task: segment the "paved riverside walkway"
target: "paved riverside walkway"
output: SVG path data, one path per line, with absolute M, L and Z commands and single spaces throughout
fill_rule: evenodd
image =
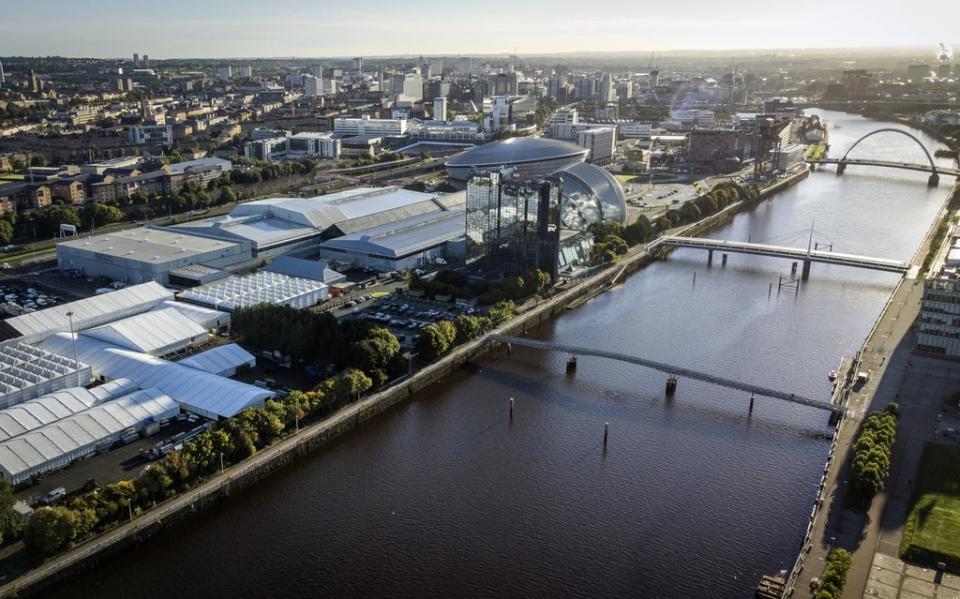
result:
M 960 599 L 960 577 L 946 574 L 937 583 L 934 570 L 919 567 L 908 564 L 899 559 L 878 552 L 874 557 L 864 597 L 873 597 L 881 599 Z

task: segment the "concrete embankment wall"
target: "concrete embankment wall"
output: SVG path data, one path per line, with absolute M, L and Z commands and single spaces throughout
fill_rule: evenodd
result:
M 301 428 L 300 433 L 289 436 L 198 486 L 145 512 L 134 519 L 48 561 L 15 580 L 0 588 L 0 597 L 34 593 L 80 569 L 89 567 L 121 549 L 140 542 L 162 529 L 267 476 L 301 456 L 358 427 L 365 421 L 410 398 L 418 391 L 438 382 L 464 364 L 478 360 L 498 348 L 484 336 L 456 348 L 443 358 L 385 389 L 347 407 L 323 421 Z M 541 300 L 489 334 L 520 335 L 574 306 L 589 300 L 658 257 L 664 249 L 655 241 L 643 248 L 633 248 L 619 263 L 556 292 L 551 298 Z M 739 202 L 711 216 L 677 230 L 677 234 L 691 236 L 701 234 L 727 222 L 743 209 L 753 207 Z M 774 184 L 759 196 L 765 199 L 808 176 L 810 171 L 805 170 Z

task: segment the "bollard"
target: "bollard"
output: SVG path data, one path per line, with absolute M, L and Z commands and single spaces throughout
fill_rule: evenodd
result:
M 605 422 L 604 431 L 603 444 L 605 449 L 607 446 L 608 438 L 609 424 L 608 422 Z
M 515 404 L 515 400 L 512 396 L 509 401 L 509 415 L 511 420 L 512 420 L 514 411 Z

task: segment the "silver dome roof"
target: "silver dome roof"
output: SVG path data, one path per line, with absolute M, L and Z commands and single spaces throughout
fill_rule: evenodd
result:
M 623 189 L 618 180 L 603 168 L 587 163 L 578 163 L 560 170 L 555 173 L 563 182 L 563 202 L 561 208 L 561 218 L 565 226 L 571 229 L 584 230 L 591 224 L 602 222 L 614 222 L 625 225 L 626 219 L 626 201 Z

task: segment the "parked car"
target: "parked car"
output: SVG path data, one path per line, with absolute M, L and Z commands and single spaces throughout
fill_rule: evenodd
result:
M 40 500 L 43 504 L 48 505 L 52 504 L 62 498 L 66 496 L 66 489 L 63 487 L 57 487 L 49 492 L 44 496 Z

